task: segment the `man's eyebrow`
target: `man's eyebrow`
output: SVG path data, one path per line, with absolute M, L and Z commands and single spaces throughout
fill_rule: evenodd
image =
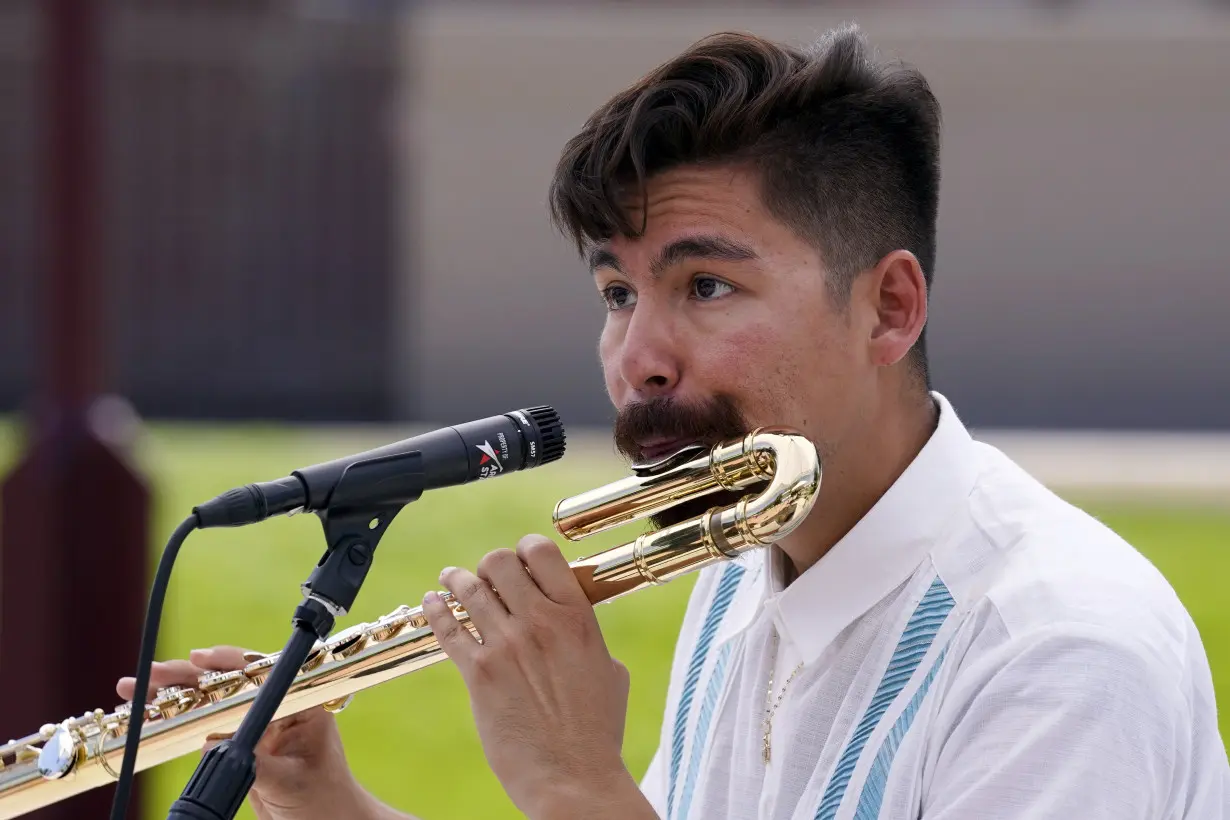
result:
M 651 277 L 658 278 L 669 268 L 689 260 L 746 261 L 759 259 L 759 255 L 749 245 L 718 235 L 697 235 L 676 239 L 665 246 L 650 265 Z M 589 253 L 589 264 L 591 272 L 601 268 L 610 268 L 622 274 L 623 270 L 619 259 L 611 250 L 599 247 Z
M 657 279 L 669 268 L 685 261 L 697 259 L 706 260 L 739 262 L 759 259 L 759 255 L 749 245 L 718 235 L 698 235 L 677 239 L 665 246 L 650 266 L 650 274 Z
M 589 265 L 591 273 L 602 267 L 612 268 L 617 272 L 622 274 L 622 268 L 618 257 L 612 252 L 605 248 L 596 248 L 589 253 Z

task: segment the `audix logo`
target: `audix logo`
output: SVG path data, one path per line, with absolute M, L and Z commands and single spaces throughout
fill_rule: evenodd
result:
M 487 478 L 498 474 L 504 470 L 496 451 L 488 441 L 484 441 L 482 445 L 475 445 L 481 454 L 479 465 L 479 478 Z

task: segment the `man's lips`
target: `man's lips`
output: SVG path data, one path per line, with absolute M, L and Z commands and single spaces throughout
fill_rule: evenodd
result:
M 643 463 L 657 461 L 670 455 L 691 444 L 699 443 L 699 438 L 679 438 L 667 439 L 657 438 L 639 442 L 639 461 Z

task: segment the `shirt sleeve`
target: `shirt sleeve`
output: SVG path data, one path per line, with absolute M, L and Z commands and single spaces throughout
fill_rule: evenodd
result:
M 1024 640 L 1012 640 L 958 672 L 937 714 L 940 731 L 930 776 L 924 776 L 922 820 L 964 820 L 993 817 L 999 820 L 1152 820 L 1185 815 L 1182 781 L 1190 764 L 1186 751 L 1192 731 L 1190 707 L 1177 682 L 1183 675 L 1129 637 L 1090 627 L 1047 629 Z
M 666 792 L 667 780 L 665 766 L 665 759 L 660 744 L 653 756 L 646 772 L 640 783 L 641 790 L 660 817 L 666 817 Z

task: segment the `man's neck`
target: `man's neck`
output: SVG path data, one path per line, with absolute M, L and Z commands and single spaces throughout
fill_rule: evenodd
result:
M 915 459 L 935 431 L 938 420 L 938 409 L 929 394 L 914 405 L 887 409 L 863 429 L 857 441 L 844 442 L 839 452 L 831 454 L 825 461 L 821 489 L 812 513 L 797 530 L 778 544 L 788 557 L 792 566 L 787 568 L 786 582 L 796 578 L 816 563 L 868 513 Z

